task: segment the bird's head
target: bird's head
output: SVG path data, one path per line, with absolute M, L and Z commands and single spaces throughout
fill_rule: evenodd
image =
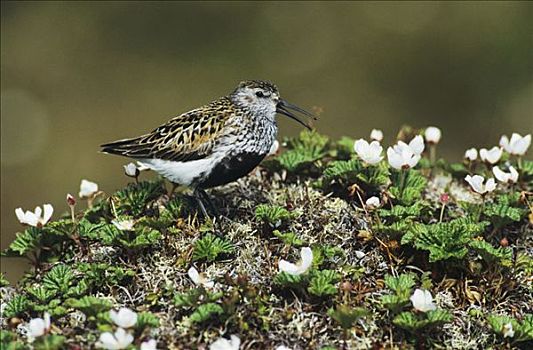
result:
M 230 96 L 234 103 L 249 110 L 255 115 L 273 119 L 276 113 L 285 115 L 295 120 L 310 130 L 310 126 L 293 113 L 298 112 L 308 117 L 316 119 L 312 114 L 298 107 L 293 105 L 282 99 L 276 86 L 270 82 L 255 80 L 242 81 Z

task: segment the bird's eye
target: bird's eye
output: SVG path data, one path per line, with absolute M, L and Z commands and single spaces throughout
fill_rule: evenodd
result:
M 262 91 L 258 91 L 254 94 L 256 94 L 256 96 L 260 98 L 265 97 L 264 93 Z

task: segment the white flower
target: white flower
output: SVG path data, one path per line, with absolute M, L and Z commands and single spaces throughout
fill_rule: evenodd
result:
M 487 162 L 491 164 L 493 164 L 497 163 L 500 159 L 503 153 L 503 151 L 500 147 L 494 146 L 494 147 L 489 150 L 488 150 L 484 148 L 480 149 L 479 154 L 480 157 L 482 161 Z
M 425 138 L 428 143 L 438 144 L 441 138 L 441 131 L 439 128 L 431 126 L 431 127 L 426 128 L 425 133 Z
M 493 166 L 492 170 L 497 180 L 504 183 L 515 183 L 518 181 L 518 177 L 519 175 L 517 171 L 513 166 L 509 166 L 509 173 L 507 173 L 501 170 L 498 166 Z
M 424 312 L 435 310 L 437 306 L 433 302 L 433 297 L 429 291 L 420 289 L 416 289 L 410 299 L 412 303 L 414 308 L 419 311 Z
M 121 307 L 118 312 L 111 310 L 109 312 L 110 317 L 113 322 L 118 326 L 124 328 L 128 328 L 132 327 L 136 324 L 137 320 L 137 313 L 126 307 Z
M 152 339 L 141 343 L 140 350 L 157 350 L 157 343 L 155 339 Z
M 373 129 L 370 134 L 370 138 L 373 140 L 380 142 L 382 141 L 383 137 L 383 132 L 381 130 L 377 129 Z
M 367 208 L 372 209 L 378 208 L 380 205 L 380 199 L 377 197 L 373 196 L 373 197 L 368 198 L 365 203 Z
M 517 133 L 513 133 L 510 140 L 508 138 L 505 134 L 502 136 L 499 143 L 501 147 L 502 147 L 509 153 L 515 155 L 524 155 L 529 147 L 531 143 L 531 133 L 523 137 Z
M 276 347 L 275 350 L 291 350 L 291 349 L 283 345 L 280 345 Z
M 278 140 L 274 140 L 274 142 L 272 144 L 268 154 L 270 156 L 276 155 L 279 149 L 279 142 Z
M 285 260 L 280 260 L 278 264 L 280 272 L 284 272 L 294 275 L 299 275 L 304 273 L 311 267 L 313 259 L 313 254 L 311 248 L 305 247 L 300 250 L 301 259 L 298 263 L 294 264 L 289 262 Z
M 98 185 L 95 183 L 84 179 L 81 181 L 80 188 L 79 197 L 82 198 L 89 198 L 95 195 L 98 191 Z
M 209 350 L 238 350 L 240 346 L 240 338 L 235 335 L 231 335 L 230 340 L 229 340 L 225 338 L 221 337 L 214 342 L 209 346 Z
M 33 339 L 34 338 L 39 337 L 47 333 L 49 330 L 51 326 L 50 314 L 47 312 L 44 313 L 44 318 L 35 318 L 30 320 L 28 326 L 28 332 L 29 337 Z
M 476 160 L 478 156 L 478 152 L 477 149 L 473 148 L 471 148 L 465 151 L 465 153 L 464 158 L 469 160 L 470 161 L 474 161 Z
M 124 167 L 125 174 L 130 177 L 138 177 L 140 172 L 136 165 L 135 164 L 130 162 L 126 165 L 122 166 Z
M 128 332 L 122 328 L 118 328 L 114 334 L 110 332 L 105 332 L 100 335 L 99 340 L 96 344 L 97 347 L 99 347 L 110 350 L 115 350 L 124 349 L 128 347 L 132 343 L 134 339 L 133 335 Z
M 496 187 L 496 184 L 494 178 L 492 178 L 488 179 L 485 184 L 485 178 L 479 175 L 476 175 L 472 176 L 468 175 L 464 178 L 470 185 L 472 189 L 476 192 L 480 194 L 485 194 L 485 193 L 494 191 Z
M 51 204 L 44 204 L 42 210 L 40 206 L 35 208 L 34 212 L 28 211 L 24 212 L 22 208 L 18 208 L 14 211 L 20 223 L 25 224 L 36 227 L 44 226 L 50 219 L 53 213 L 53 208 Z
M 423 138 L 421 135 L 417 135 L 409 142 L 409 146 L 416 155 L 421 155 L 423 152 L 425 147 Z
M 369 144 L 366 140 L 362 139 L 358 139 L 354 144 L 354 149 L 358 156 L 367 164 L 374 165 L 380 162 L 383 158 L 381 154 L 383 150 L 382 146 L 380 145 L 378 141 L 373 141 Z
M 391 166 L 396 169 L 407 169 L 416 166 L 421 157 L 420 154 L 416 154 L 416 152 L 410 146 L 400 140 L 395 146 L 387 148 L 387 153 L 388 161 Z M 419 150 L 418 144 L 415 144 L 418 152 Z M 411 143 L 415 140 L 413 139 Z
M 134 227 L 135 223 L 136 222 L 132 219 L 118 220 L 114 219 L 116 220 L 112 220 L 113 225 L 118 229 L 122 231 L 132 231 Z
M 511 322 L 507 323 L 508 324 L 503 325 L 503 336 L 504 338 L 508 337 L 510 338 L 514 337 L 514 335 L 515 333 Z
M 196 268 L 192 267 L 188 270 L 188 274 L 191 279 L 196 285 L 200 285 L 205 287 L 206 288 L 211 288 L 214 286 L 214 282 L 207 279 L 204 273 L 199 273 Z

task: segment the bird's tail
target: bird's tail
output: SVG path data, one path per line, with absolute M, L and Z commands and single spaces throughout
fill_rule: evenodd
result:
M 145 153 L 150 146 L 143 142 L 142 136 L 137 138 L 126 139 L 118 140 L 113 142 L 107 143 L 101 145 L 101 152 L 111 154 L 126 156 L 135 158 Z

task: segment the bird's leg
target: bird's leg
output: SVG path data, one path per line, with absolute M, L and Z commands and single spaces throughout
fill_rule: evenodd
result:
M 201 209 L 203 213 L 206 218 L 210 218 L 210 217 L 207 212 L 205 207 L 204 204 L 205 202 L 207 204 L 211 212 L 215 213 L 215 218 L 218 218 L 219 214 L 217 209 L 216 208 L 213 204 L 208 195 L 204 190 L 200 188 L 196 188 L 194 191 L 194 195 L 198 202 Z

